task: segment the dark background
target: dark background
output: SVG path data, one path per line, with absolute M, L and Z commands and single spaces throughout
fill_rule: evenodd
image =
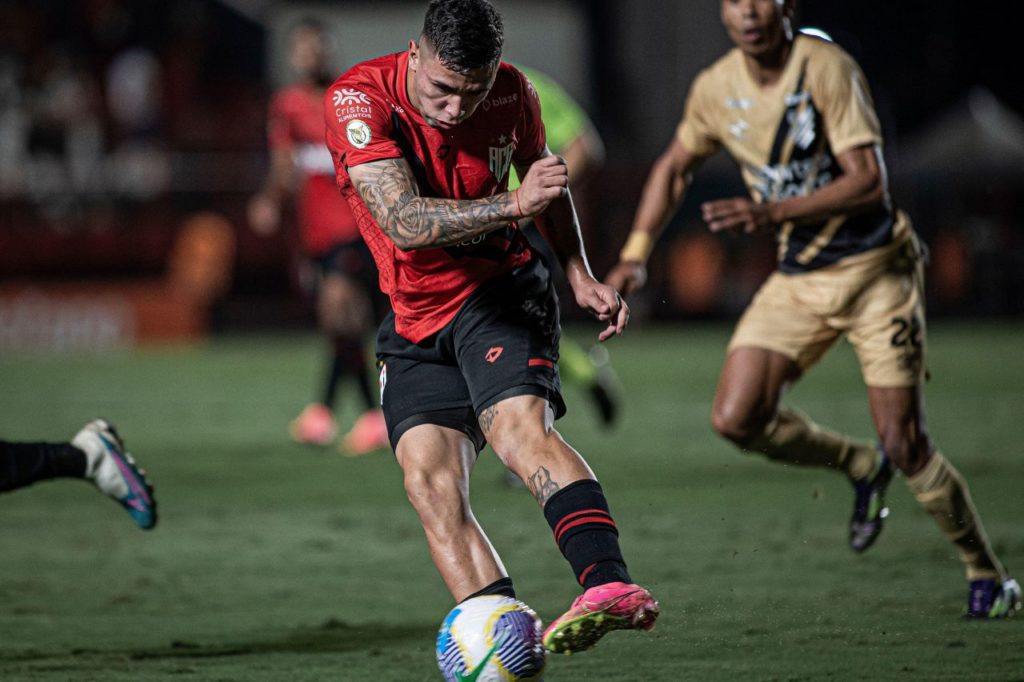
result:
M 302 289 L 294 226 L 273 238 L 256 237 L 245 225 L 245 204 L 265 175 L 265 102 L 272 89 L 273 36 L 284 13 L 293 9 L 342 17 L 355 3 L 174 0 L 156 3 L 140 0 L 0 0 L 0 282 L 125 280 L 162 276 L 181 222 L 198 211 L 213 210 L 227 217 L 238 237 L 232 288 L 218 306 L 218 330 L 306 324 L 312 312 Z M 1024 246 L 1019 232 L 1024 216 L 1024 88 L 1020 87 L 1018 42 L 1007 3 L 807 1 L 800 4 L 798 24 L 822 28 L 857 59 L 869 78 L 886 137 L 886 153 L 897 203 L 909 212 L 934 253 L 928 297 L 934 314 L 1004 316 L 1024 313 Z M 592 262 L 600 276 L 613 263 L 629 225 L 647 168 L 672 135 L 692 76 L 730 47 L 717 18 L 718 2 L 561 2 L 578 20 L 586 54 L 576 55 L 586 76 L 565 86 L 585 103 L 609 150 L 602 174 L 577 192 Z M 638 313 L 657 318 L 734 316 L 773 264 L 771 238 L 710 237 L 699 222 L 697 208 L 701 200 L 744 192 L 734 165 L 722 155 L 707 164 L 651 261 L 651 285 L 634 303 Z M 154 109 L 128 120 L 112 111 L 119 72 L 112 68 L 130 52 L 151 68 Z M 531 12 L 532 2 L 497 1 L 509 27 Z M 565 68 L 555 52 L 533 56 L 533 64 L 557 74 Z M 401 6 L 419 22 L 425 3 L 378 3 L 374 6 Z M 511 43 L 505 53 L 518 59 Z

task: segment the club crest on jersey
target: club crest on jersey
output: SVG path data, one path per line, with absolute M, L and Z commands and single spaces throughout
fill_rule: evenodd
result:
M 504 146 L 496 146 L 489 147 L 489 169 L 499 183 L 505 178 L 508 173 L 511 163 L 514 146 L 511 142 L 504 144 L 509 138 L 502 134 L 498 139 L 498 144 Z
M 370 100 L 368 96 L 357 90 L 349 88 L 344 88 L 333 92 L 333 102 L 334 106 L 365 104 L 370 104 Z
M 787 113 L 790 125 L 790 130 L 789 134 L 796 145 L 802 149 L 807 149 L 816 141 L 815 112 L 813 108 L 807 107 L 803 109 L 791 111 Z
M 369 127 L 364 121 L 357 119 L 352 119 L 346 126 L 346 135 L 349 142 L 355 147 L 359 149 L 365 148 L 371 140 L 372 135 Z

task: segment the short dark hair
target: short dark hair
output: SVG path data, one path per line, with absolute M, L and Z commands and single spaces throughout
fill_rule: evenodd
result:
M 487 0 L 431 0 L 426 13 L 421 37 L 427 40 L 441 63 L 446 67 L 459 73 L 464 73 L 497 63 L 501 56 L 504 37 L 502 16 Z

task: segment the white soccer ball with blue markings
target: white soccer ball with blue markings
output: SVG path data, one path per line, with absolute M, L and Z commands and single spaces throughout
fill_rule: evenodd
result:
M 439 667 L 447 682 L 511 682 L 541 680 L 546 662 L 546 652 L 542 644 L 541 621 L 533 610 L 523 602 L 500 595 L 485 595 L 466 600 L 453 608 L 443 621 L 436 641 L 436 654 Z

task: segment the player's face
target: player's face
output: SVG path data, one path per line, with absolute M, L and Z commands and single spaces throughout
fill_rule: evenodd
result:
M 292 38 L 290 61 L 293 69 L 299 74 L 306 76 L 318 76 L 323 69 L 326 58 L 326 48 L 324 38 L 320 31 L 309 28 L 301 28 L 296 30 Z
M 448 129 L 458 125 L 471 116 L 493 86 L 497 71 L 497 64 L 481 68 L 462 74 L 445 67 L 438 59 L 429 45 L 410 42 L 410 75 L 409 80 L 410 98 L 430 126 L 441 129 Z
M 773 54 L 787 40 L 786 21 L 790 5 L 786 0 L 722 0 L 721 9 L 722 21 L 733 43 L 749 56 L 758 57 Z

